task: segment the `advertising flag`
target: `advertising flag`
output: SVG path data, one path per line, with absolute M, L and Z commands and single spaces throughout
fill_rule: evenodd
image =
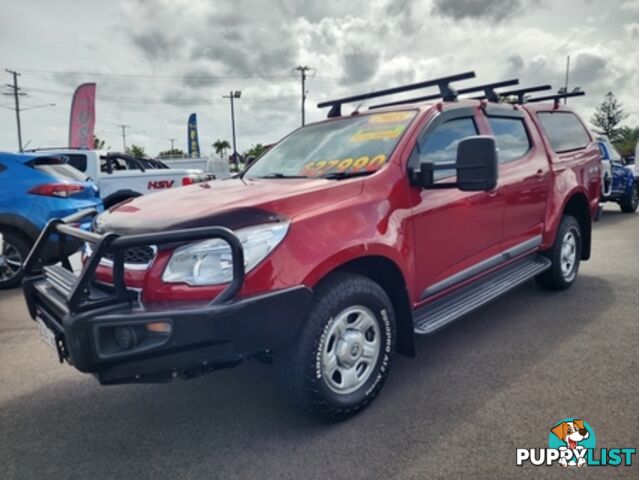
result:
M 69 136 L 69 146 L 72 148 L 93 148 L 94 144 L 95 112 L 96 83 L 84 83 L 77 88 L 73 96 L 70 119 Z
M 188 146 L 188 153 L 189 157 L 195 158 L 200 157 L 200 151 L 198 135 L 196 114 L 192 113 L 189 117 L 188 122 L 187 142 Z

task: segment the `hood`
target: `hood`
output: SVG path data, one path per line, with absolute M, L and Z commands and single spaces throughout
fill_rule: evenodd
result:
M 156 232 L 171 229 L 193 228 L 208 226 L 223 226 L 232 229 L 274 221 L 284 218 L 291 219 L 315 209 L 330 206 L 357 196 L 362 191 L 363 179 L 342 181 L 322 179 L 272 179 L 244 180 L 235 178 L 201 183 L 141 196 L 117 205 L 96 218 L 94 228 L 99 233 L 110 231 L 122 234 L 130 234 Z

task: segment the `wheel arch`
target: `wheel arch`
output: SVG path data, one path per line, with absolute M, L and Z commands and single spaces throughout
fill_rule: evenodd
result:
M 0 217 L 0 229 L 8 230 L 20 235 L 31 243 L 36 241 L 41 231 L 33 224 L 24 218 L 18 216 L 6 214 L 2 214 Z
M 571 195 L 566 202 L 562 210 L 562 215 L 571 215 L 579 222 L 582 238 L 582 243 L 581 260 L 588 260 L 591 255 L 592 233 L 592 220 L 588 204 L 588 200 L 586 196 L 583 192 L 578 191 Z
M 355 258 L 341 264 L 327 273 L 324 278 L 334 272 L 346 272 L 358 274 L 367 277 L 379 284 L 389 296 L 394 308 L 397 324 L 397 331 L 396 352 L 409 357 L 415 356 L 415 346 L 412 311 L 406 280 L 400 268 L 396 262 L 385 256 L 379 255 L 370 255 Z

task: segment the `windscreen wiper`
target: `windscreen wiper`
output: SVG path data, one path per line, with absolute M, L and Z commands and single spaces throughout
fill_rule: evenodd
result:
M 365 171 L 351 172 L 342 171 L 338 172 L 330 172 L 320 176 L 317 178 L 334 179 L 339 180 L 349 178 L 369 175 L 376 172 L 374 171 L 369 171 Z
M 275 173 L 270 173 L 266 175 L 256 177 L 256 178 L 265 179 L 278 178 L 295 179 L 308 178 L 307 176 L 295 175 L 288 175 L 283 173 L 277 172 L 273 172 Z

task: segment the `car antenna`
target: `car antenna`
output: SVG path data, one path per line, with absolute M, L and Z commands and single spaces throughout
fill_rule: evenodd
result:
M 373 93 L 374 93 L 376 89 L 374 87 L 366 96 L 366 97 L 362 99 L 355 109 L 351 114 L 351 115 L 355 115 L 359 114 L 359 111 L 362 106 L 366 100 L 368 100 Z

